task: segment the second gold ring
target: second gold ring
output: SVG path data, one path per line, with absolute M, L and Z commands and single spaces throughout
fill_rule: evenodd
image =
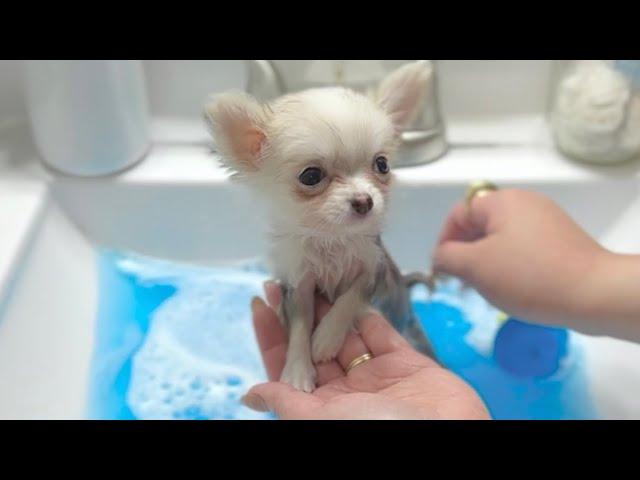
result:
M 491 182 L 484 180 L 480 181 L 472 182 L 467 188 L 465 195 L 465 202 L 468 210 L 470 210 L 473 199 L 478 196 L 482 196 L 490 192 L 499 190 L 497 186 Z
M 345 373 L 347 373 L 357 366 L 360 365 L 373 358 L 373 355 L 369 353 L 365 353 L 365 354 L 359 356 L 352 360 L 349 364 L 345 369 Z

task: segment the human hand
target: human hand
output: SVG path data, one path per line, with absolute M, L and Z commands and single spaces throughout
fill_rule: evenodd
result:
M 487 410 L 478 396 L 467 384 L 432 360 L 414 351 L 404 338 L 380 315 L 372 312 L 359 321 L 359 333 L 351 332 L 336 359 L 316 366 L 318 387 L 311 393 L 301 392 L 286 384 L 277 381 L 285 363 L 287 340 L 274 309 L 257 297 L 252 302 L 253 322 L 264 364 L 270 381 L 253 387 L 242 399 L 243 404 L 255 410 L 274 412 L 279 419 L 489 419 Z M 265 287 L 268 302 L 275 307 L 280 303 L 280 287 L 269 281 Z M 354 359 L 368 352 L 375 357 L 345 373 L 344 369 Z M 316 299 L 316 317 L 321 319 L 331 306 L 319 295 Z
M 451 211 L 442 230 L 432 259 L 435 272 L 457 276 L 476 289 L 495 306 L 511 314 L 530 321 L 569 327 L 589 333 L 613 332 L 614 328 L 603 324 L 603 316 L 614 314 L 612 281 L 606 279 L 619 270 L 617 257 L 600 246 L 561 209 L 549 199 L 539 194 L 522 190 L 511 189 L 495 191 L 474 198 L 470 212 L 461 201 Z

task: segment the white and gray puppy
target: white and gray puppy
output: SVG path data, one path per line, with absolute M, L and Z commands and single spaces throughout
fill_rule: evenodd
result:
M 431 355 L 431 349 L 410 309 L 409 287 L 417 282 L 430 283 L 422 273 L 402 276 L 380 240 L 392 176 L 390 166 L 399 143 L 400 133 L 415 117 L 433 74 L 429 62 L 421 61 L 405 65 L 387 76 L 369 96 L 339 87 L 311 89 L 283 96 L 268 104 L 261 104 L 242 92 L 233 92 L 216 95 L 206 107 L 205 114 L 224 164 L 234 172 L 234 178 L 242 181 L 262 197 L 271 208 L 272 264 L 276 278 L 281 282 L 283 294 L 279 315 L 289 333 L 288 357 L 280 380 L 302 390 L 311 392 L 315 387 L 316 370 L 313 363 L 328 361 L 337 355 L 347 334 L 358 318 L 374 305 L 420 350 Z M 314 295 L 318 291 L 334 305 L 313 332 Z

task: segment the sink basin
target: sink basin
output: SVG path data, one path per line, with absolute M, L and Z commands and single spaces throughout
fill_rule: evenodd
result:
M 263 208 L 243 189 L 230 183 L 205 146 L 156 147 L 144 164 L 116 178 L 91 180 L 47 176 L 46 191 L 19 254 L 12 260 L 12 274 L 0 293 L 0 418 L 84 418 L 86 414 L 90 361 L 94 346 L 98 290 L 96 252 L 100 246 L 204 266 L 259 256 L 265 253 Z M 435 164 L 398 170 L 385 242 L 403 270 L 427 269 L 437 233 L 450 206 L 462 196 L 466 182 L 483 176 L 506 186 L 534 189 L 551 197 L 567 210 L 584 228 L 611 249 L 622 252 L 640 252 L 640 183 L 635 169 L 612 171 L 559 163 L 550 151 L 537 152 L 524 149 L 504 150 L 480 148 L 456 150 Z M 640 346 L 614 339 L 579 336 L 584 348 L 590 391 L 601 418 L 640 418 Z

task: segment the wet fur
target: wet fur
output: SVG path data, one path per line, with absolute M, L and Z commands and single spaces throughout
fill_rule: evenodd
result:
M 233 178 L 251 188 L 271 210 L 272 245 L 270 258 L 274 275 L 281 282 L 283 294 L 279 315 L 289 335 L 287 357 L 281 380 L 301 390 L 312 391 L 315 387 L 315 363 L 327 361 L 337 356 L 347 334 L 373 306 L 380 310 L 415 347 L 427 354 L 433 353 L 411 310 L 409 287 L 418 281 L 429 285 L 429 279 L 420 274 L 402 275 L 380 241 L 393 175 L 375 169 L 375 159 L 381 154 L 392 164 L 400 133 L 415 117 L 433 74 L 429 62 L 420 61 L 405 65 L 385 78 L 369 97 L 341 87 L 312 89 L 286 95 L 268 104 L 261 104 L 242 92 L 220 94 L 207 105 L 205 115 L 223 162 L 233 173 Z M 333 306 L 313 331 L 315 292 L 323 293 Z M 311 187 L 301 184 L 298 174 L 308 167 L 320 168 L 324 173 L 323 181 Z M 364 216 L 354 217 L 352 200 L 364 196 L 370 199 L 370 208 Z

